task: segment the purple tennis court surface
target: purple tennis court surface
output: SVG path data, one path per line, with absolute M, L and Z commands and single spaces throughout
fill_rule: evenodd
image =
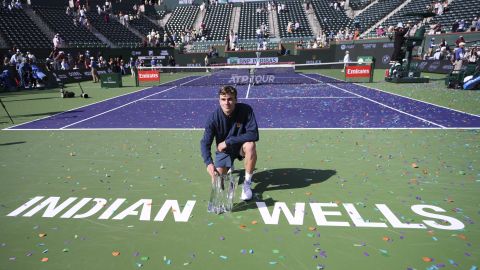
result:
M 330 83 L 333 79 L 312 74 L 303 76 L 305 80 L 314 80 L 316 83 L 304 84 L 282 84 L 237 86 L 239 102 L 249 103 L 254 109 L 260 128 L 428 128 L 480 128 L 480 116 L 466 113 L 391 94 L 378 90 L 350 83 Z M 11 130 L 106 129 L 202 129 L 207 116 L 218 104 L 217 93 L 219 86 L 186 86 L 190 80 L 195 80 L 197 76 L 178 80 L 176 85 L 161 85 L 132 93 L 9 128 Z

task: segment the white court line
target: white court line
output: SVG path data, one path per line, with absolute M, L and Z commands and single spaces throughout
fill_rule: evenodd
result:
M 169 88 L 168 88 L 159 92 L 157 92 L 139 99 L 129 102 L 120 106 L 114 108 L 95 115 L 81 120 L 59 128 L 60 130 L 77 124 L 94 118 L 105 114 L 116 110 L 124 107 L 142 100 L 151 96 L 152 96 L 169 91 L 178 87 L 179 86 L 174 86 Z M 198 77 L 198 78 L 193 79 L 184 83 L 180 84 L 180 86 L 198 79 L 202 77 Z
M 247 99 L 248 99 L 251 86 L 251 84 L 250 82 L 247 89 L 246 98 Z
M 420 120 L 434 125 L 438 126 L 442 128 L 446 128 L 446 127 L 436 123 L 417 116 L 408 113 L 395 108 L 382 103 L 374 100 L 355 93 L 349 91 L 345 89 L 333 85 L 329 83 L 326 84 L 328 85 L 343 91 L 354 95 L 360 97 L 369 101 L 380 105 L 390 109 L 409 116 Z M 312 78 L 306 75 L 302 74 L 300 75 L 304 76 L 308 78 Z
M 311 130 L 473 130 L 480 129 L 480 127 L 448 127 L 444 128 L 436 127 L 417 127 L 413 128 L 409 127 L 376 127 L 372 128 L 360 127 L 347 127 L 343 128 L 337 127 L 333 127 L 331 128 L 259 128 L 259 130 L 268 131 L 281 131 L 304 130 L 306 131 Z M 63 132 L 72 131 L 204 131 L 204 128 L 73 128 L 69 129 L 14 129 L 9 131 L 59 131 Z
M 361 97 L 354 97 L 350 96 L 350 97 L 339 96 L 339 97 L 335 96 L 319 97 L 292 97 L 286 96 L 284 97 L 265 97 L 253 98 L 249 98 L 247 99 L 254 100 L 271 100 L 292 99 L 356 99 Z M 219 100 L 216 98 L 170 98 L 160 99 L 150 98 L 148 99 L 143 99 L 140 101 L 194 101 L 198 101 Z M 239 98 L 239 100 L 243 100 L 248 98 Z
M 470 113 L 455 109 L 440 105 L 425 101 L 409 97 L 400 95 L 400 94 L 393 93 L 376 88 L 370 86 L 366 86 L 358 83 L 352 83 L 355 84 L 355 85 L 371 89 L 388 94 L 404 98 L 423 103 L 442 108 L 454 111 L 472 116 L 479 117 L 480 117 L 480 115 L 478 115 Z M 338 79 L 330 76 L 324 75 L 320 75 L 322 76 L 337 80 L 341 81 Z
M 157 86 L 152 86 L 144 88 L 128 93 L 106 99 L 89 104 L 75 108 L 62 112 L 47 116 L 37 119 L 18 124 L 12 126 L 1 130 L 15 130 L 12 128 L 19 126 L 27 124 L 44 119 L 51 117 L 52 117 L 65 113 L 77 110 L 86 107 L 93 105 L 110 100 L 135 93 L 156 87 L 165 85 L 165 84 L 174 82 L 185 78 L 180 78 L 167 82 L 166 82 Z M 31 130 L 29 129 L 20 129 L 23 130 Z M 53 130 L 60 130 L 58 129 L 50 129 Z M 42 130 L 46 130 L 48 129 L 44 129 Z M 35 130 L 37 129 L 32 129 Z

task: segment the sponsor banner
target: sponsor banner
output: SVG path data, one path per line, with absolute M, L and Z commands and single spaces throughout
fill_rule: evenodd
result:
M 84 81 L 92 80 L 91 70 L 73 70 L 69 71 L 60 70 L 56 71 L 53 71 L 52 74 L 57 80 L 61 80 L 62 83 L 72 83 Z M 98 75 L 112 73 L 111 69 L 104 68 L 102 69 L 97 69 Z
M 354 65 L 356 66 L 348 66 L 346 67 L 345 76 L 347 79 L 350 78 L 370 78 L 371 74 L 371 67 L 370 65 L 360 66 Z
M 421 61 L 413 61 L 413 62 L 417 67 L 419 71 L 424 72 L 434 73 L 447 74 L 453 70 L 453 66 L 449 60 L 423 60 Z
M 139 70 L 138 73 L 138 78 L 139 82 L 156 82 L 160 81 L 160 76 L 158 70 Z
M 257 58 L 243 58 L 235 57 L 231 57 L 227 59 L 227 63 L 229 64 L 242 65 L 253 65 L 257 64 Z M 279 62 L 279 61 L 278 57 L 261 57 L 263 58 L 259 58 L 260 62 L 260 64 L 275 64 Z

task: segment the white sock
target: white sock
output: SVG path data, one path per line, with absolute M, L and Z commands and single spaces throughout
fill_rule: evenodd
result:
M 251 183 L 252 178 L 253 174 L 245 173 L 245 182 L 249 184 Z

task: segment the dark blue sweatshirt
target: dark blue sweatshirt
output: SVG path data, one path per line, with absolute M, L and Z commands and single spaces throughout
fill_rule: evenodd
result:
M 207 166 L 213 163 L 211 152 L 211 146 L 215 137 L 216 141 L 216 146 L 225 140 L 227 146 L 226 153 L 232 153 L 235 158 L 236 154 L 232 151 L 238 151 L 243 143 L 248 142 L 258 141 L 259 137 L 258 128 L 254 113 L 252 109 L 249 105 L 242 103 L 237 103 L 230 117 L 227 117 L 223 112 L 220 106 L 209 116 L 206 123 L 204 135 L 201 141 L 201 152 L 204 162 Z

